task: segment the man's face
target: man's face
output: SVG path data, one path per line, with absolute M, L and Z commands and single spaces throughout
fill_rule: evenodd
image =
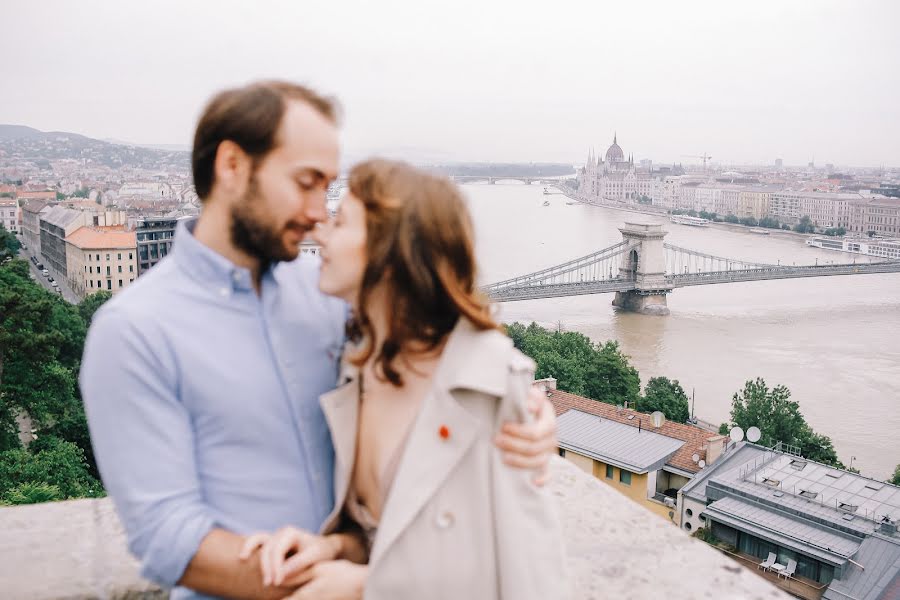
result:
M 313 226 L 327 219 L 326 196 L 328 185 L 337 177 L 339 160 L 337 127 L 303 101 L 289 101 L 276 138 L 277 144 L 250 175 L 244 194 L 233 203 L 231 209 L 231 240 L 236 247 L 264 262 L 290 261 L 297 257 L 300 243 Z

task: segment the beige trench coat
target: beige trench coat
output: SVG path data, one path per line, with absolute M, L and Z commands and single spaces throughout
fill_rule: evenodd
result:
M 434 377 L 434 382 L 413 427 L 388 496 L 370 556 L 366 600 L 490 600 L 553 600 L 566 597 L 563 548 L 557 512 L 547 489 L 532 485 L 533 472 L 504 466 L 500 452 L 492 442 L 502 422 L 526 419 L 524 405 L 533 377 L 534 362 L 514 349 L 511 340 L 498 331 L 477 331 L 469 321 L 461 318 L 447 342 Z M 355 454 L 359 398 L 356 370 L 348 366 L 341 374 L 342 386 L 320 398 L 332 433 L 336 454 L 334 482 L 336 505 L 322 529 L 328 533 L 337 526 L 347 495 Z

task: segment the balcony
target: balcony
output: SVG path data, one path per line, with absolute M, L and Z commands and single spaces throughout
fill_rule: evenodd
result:
M 566 541 L 572 599 L 614 598 L 686 600 L 701 598 L 754 598 L 772 600 L 789 598 L 758 573 L 746 560 L 736 560 L 691 537 L 563 459 L 554 458 L 549 492 L 558 500 Z M 167 598 L 165 593 L 139 577 L 137 564 L 127 552 L 121 528 L 109 499 L 69 501 L 0 509 L 0 575 L 4 597 L 43 600 L 102 598 L 107 599 Z

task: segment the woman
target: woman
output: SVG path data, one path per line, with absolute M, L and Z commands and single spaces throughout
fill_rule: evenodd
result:
M 261 544 L 261 563 L 265 583 L 302 585 L 297 597 L 398 599 L 441 598 L 557 599 L 564 596 L 563 553 L 555 512 L 547 492 L 532 484 L 532 473 L 504 466 L 492 441 L 502 421 L 526 419 L 525 401 L 535 365 L 516 350 L 491 317 L 488 304 L 476 291 L 472 225 L 463 199 L 453 183 L 396 162 L 377 160 L 358 165 L 349 176 L 349 190 L 335 219 L 315 234 L 323 249 L 319 289 L 347 301 L 355 309 L 340 387 L 320 399 L 333 434 L 336 456 L 335 485 L 336 507 L 323 529 L 324 537 L 289 529 L 249 540 L 244 554 Z

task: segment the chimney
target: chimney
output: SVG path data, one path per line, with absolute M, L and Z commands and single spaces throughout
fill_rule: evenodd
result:
M 548 377 L 541 379 L 535 380 L 532 385 L 540 390 L 543 385 L 543 388 L 549 391 L 556 390 L 557 388 L 557 379 L 552 377 Z
M 721 435 L 715 436 L 707 439 L 706 450 L 706 461 L 707 465 L 714 463 L 724 452 L 726 441 L 726 437 Z
M 880 532 L 885 535 L 889 536 L 893 536 L 897 534 L 897 524 L 892 521 L 888 516 L 884 516 L 880 525 Z

